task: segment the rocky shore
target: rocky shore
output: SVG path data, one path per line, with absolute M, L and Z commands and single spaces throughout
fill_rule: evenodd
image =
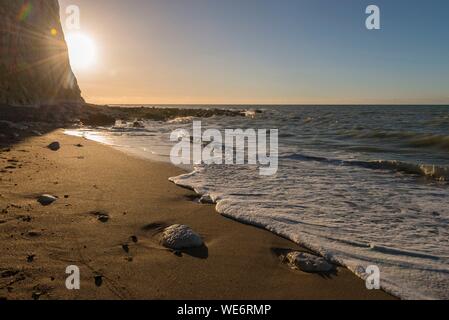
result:
M 206 118 L 214 116 L 245 116 L 241 111 L 235 110 L 209 109 L 167 108 L 149 108 L 145 107 L 137 108 L 124 108 L 84 104 L 80 105 L 76 104 L 63 104 L 54 106 L 27 107 L 9 106 L 0 106 L 0 143 L 4 144 L 9 141 L 18 141 L 24 138 L 43 134 L 59 128 L 68 128 L 76 126 L 111 126 L 115 124 L 116 120 L 132 121 L 137 119 L 143 120 L 166 121 L 180 117 L 195 117 Z

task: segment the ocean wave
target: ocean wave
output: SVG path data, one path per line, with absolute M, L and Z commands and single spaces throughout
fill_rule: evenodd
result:
M 186 124 L 191 123 L 194 119 L 194 118 L 190 116 L 188 117 L 178 117 L 174 119 L 166 121 L 168 122 L 166 123 L 173 124 Z
M 437 181 L 444 182 L 449 181 L 449 166 L 440 166 L 428 164 L 416 164 L 393 160 L 360 161 L 352 160 L 329 159 L 329 158 L 305 155 L 301 154 L 290 154 L 281 158 L 286 159 L 304 161 L 315 161 L 340 166 L 354 166 L 376 170 L 387 170 L 426 177 Z
M 441 258 L 438 256 L 424 253 L 405 250 L 383 246 L 378 245 L 374 244 L 370 244 L 369 248 L 371 250 L 383 253 L 388 254 L 399 256 L 406 256 L 420 258 L 427 259 L 438 260 Z
M 245 110 L 241 112 L 245 117 L 250 118 L 255 118 L 257 114 L 257 111 L 255 110 Z
M 401 144 L 409 147 L 422 148 L 435 148 L 446 151 L 449 150 L 449 135 L 439 134 L 423 133 L 407 131 L 374 131 L 356 130 L 352 130 L 348 132 L 341 132 L 342 135 L 352 138 L 359 139 L 365 139 L 390 140 L 388 141 L 400 140 Z
M 370 163 L 371 167 L 378 169 L 388 169 L 408 174 L 413 174 L 422 176 L 443 182 L 445 181 L 449 181 L 449 167 L 445 166 L 440 166 L 424 164 L 415 164 L 407 163 L 399 161 L 378 161 Z

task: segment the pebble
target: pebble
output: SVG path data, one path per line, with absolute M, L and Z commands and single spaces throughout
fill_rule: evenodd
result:
M 53 142 L 47 146 L 47 148 L 53 151 L 58 151 L 60 148 L 61 147 L 59 142 Z
M 57 197 L 51 195 L 45 194 L 43 195 L 41 195 L 37 200 L 41 205 L 46 206 L 50 205 L 51 204 L 57 200 Z
M 335 267 L 328 262 L 323 258 L 307 253 L 300 252 L 296 251 L 293 251 L 287 254 L 286 259 L 288 263 L 292 268 L 300 270 L 304 272 L 313 273 L 329 272 Z
M 161 240 L 162 245 L 166 247 L 171 249 L 176 250 L 199 247 L 203 246 L 203 241 L 201 237 L 188 226 L 176 224 L 164 229 Z

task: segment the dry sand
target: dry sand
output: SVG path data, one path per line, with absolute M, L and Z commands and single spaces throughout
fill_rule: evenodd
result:
M 66 136 L 59 130 L 43 136 L 30 138 L 0 153 L 0 299 L 225 299 L 393 299 L 382 291 L 367 291 L 364 282 L 340 266 L 335 274 L 324 276 L 291 270 L 273 253 L 273 249 L 286 248 L 304 250 L 291 242 L 266 231 L 230 220 L 219 215 L 212 205 L 197 204 L 194 193 L 169 183 L 168 178 L 183 173 L 180 169 L 167 164 L 133 158 L 112 148 L 79 138 Z M 189 225 L 204 238 L 207 248 L 176 254 L 161 247 L 155 235 L 157 226 L 174 223 Z M 70 291 L 65 288 L 66 268 L 71 264 L 81 268 L 81 290 Z M 36 197 L 42 194 L 52 194 L 60 198 L 51 205 L 45 207 L 36 202 Z M 44 147 L 55 140 L 61 142 L 61 150 L 54 152 Z M 102 222 L 97 219 L 97 212 L 109 214 L 109 220 Z

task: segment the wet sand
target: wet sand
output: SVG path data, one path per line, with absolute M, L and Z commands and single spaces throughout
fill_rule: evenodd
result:
M 394 299 L 384 292 L 367 290 L 363 281 L 344 268 L 338 267 L 336 272 L 325 275 L 311 274 L 289 269 L 275 253 L 280 249 L 304 250 L 293 243 L 269 232 L 222 217 L 214 209 L 213 205 L 198 204 L 195 193 L 175 186 L 167 178 L 184 173 L 179 169 L 168 164 L 134 158 L 111 148 L 81 138 L 65 136 L 60 129 L 43 136 L 28 138 L 0 152 L 0 299 Z M 187 224 L 203 237 L 206 247 L 183 252 L 173 252 L 160 246 L 157 236 L 158 227 L 172 224 Z M 81 271 L 81 290 L 66 290 L 66 267 L 70 265 L 78 265 Z M 43 206 L 35 200 L 41 194 L 56 195 L 59 199 L 49 206 Z M 53 141 L 60 141 L 61 150 L 51 151 L 45 147 Z

